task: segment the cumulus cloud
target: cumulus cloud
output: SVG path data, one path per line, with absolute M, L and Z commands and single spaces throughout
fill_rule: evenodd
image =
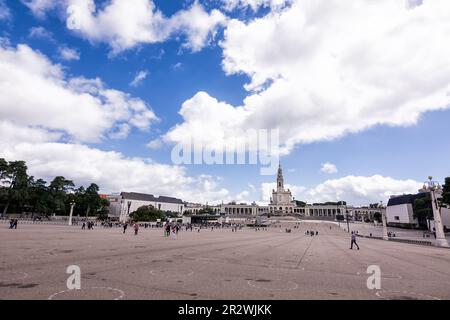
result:
M 292 0 L 222 0 L 225 9 L 229 11 L 237 8 L 240 9 L 250 8 L 254 11 L 256 11 L 261 7 L 270 7 L 272 10 L 282 8 L 288 4 L 292 2 Z
M 141 130 L 147 130 L 153 122 L 159 119 L 145 102 L 121 91 L 108 88 L 100 79 L 72 78 L 66 76 L 61 66 L 54 64 L 45 56 L 26 45 L 19 45 L 15 47 L 0 47 L 0 119 L 7 119 L 11 123 L 32 128 L 41 128 L 51 131 L 63 133 L 71 140 L 81 142 L 95 142 L 99 141 L 123 123 L 127 123 Z
M 154 150 L 161 148 L 163 145 L 163 141 L 162 143 L 161 139 L 156 139 L 152 140 L 146 144 L 146 147 L 150 149 L 156 149 Z
M 140 83 L 146 78 L 149 73 L 147 70 L 142 70 L 138 72 L 137 72 L 134 78 L 130 83 L 130 86 L 135 87 L 139 86 Z
M 65 0 L 51 4 L 41 0 L 28 0 L 24 3 L 38 16 L 44 16 L 46 11 L 51 10 L 57 7 L 62 11 L 69 29 L 84 38 L 94 43 L 106 43 L 112 48 L 112 54 L 116 54 L 139 45 L 155 43 L 164 41 L 173 35 L 183 35 L 186 39 L 182 46 L 195 52 L 203 48 L 215 34 L 218 28 L 226 23 L 226 17 L 218 10 L 214 9 L 208 12 L 197 0 L 186 10 L 181 10 L 170 17 L 166 17 L 155 5 L 152 0 L 109 0 L 100 8 L 96 6 L 94 0 Z
M 339 172 L 338 171 L 336 165 L 333 164 L 329 162 L 328 162 L 321 164 L 321 168 L 320 170 L 325 173 L 331 174 Z
M 321 202 L 345 200 L 348 204 L 357 205 L 366 205 L 372 203 L 377 203 L 382 200 L 386 203 L 390 196 L 411 193 L 417 193 L 423 184 L 410 179 L 403 180 L 399 180 L 389 177 L 385 177 L 380 175 L 368 176 L 349 176 L 338 179 L 328 180 L 306 191 L 304 195 L 309 202 Z
M 307 188 L 307 187 L 295 185 L 286 185 L 291 191 L 295 199 L 305 201 L 309 203 L 321 203 L 331 201 L 346 201 L 350 205 L 367 205 L 371 203 L 378 203 L 383 200 L 386 204 L 390 196 L 412 193 L 416 193 L 421 188 L 422 184 L 411 179 L 396 179 L 379 175 L 371 176 L 347 176 L 342 178 L 327 180 L 315 186 Z M 276 183 L 264 183 L 261 185 L 262 199 L 269 202 L 272 190 L 276 188 Z
M 381 0 L 376 2 L 367 0 L 297 0 L 284 10 L 275 11 L 246 23 L 235 19 L 228 22 L 221 45 L 223 49 L 223 69 L 228 75 L 245 74 L 251 80 L 244 86 L 248 93 L 241 106 L 235 106 L 220 102 L 203 92 L 186 101 L 181 110 L 183 121 L 166 134 L 169 139 L 180 140 L 182 129 L 196 140 L 208 135 L 211 140 L 217 132 L 228 131 L 228 137 L 239 138 L 244 128 L 266 129 L 279 128 L 282 152 L 287 153 L 296 145 L 336 139 L 350 133 L 356 133 L 377 125 L 400 126 L 415 125 L 424 112 L 448 108 L 450 104 L 450 73 L 448 35 L 450 31 L 450 2 L 445 0 L 417 2 L 413 8 L 404 1 Z M 202 118 L 201 122 L 189 115 L 195 114 Z M 214 123 L 214 131 L 206 124 Z
M 97 183 L 101 188 L 101 192 L 107 193 L 125 191 L 131 191 L 179 197 L 185 201 L 208 202 L 213 202 L 219 199 L 228 199 L 229 195 L 228 190 L 219 187 L 217 179 L 206 175 L 192 177 L 187 174 L 184 167 L 159 164 L 147 159 L 127 157 L 116 151 L 105 151 L 78 144 L 47 142 L 28 143 L 29 139 L 25 139 L 16 144 L 11 144 L 1 136 L 0 145 L 2 149 L 2 157 L 13 160 L 20 159 L 26 161 L 31 175 L 44 178 L 48 181 L 59 174 L 73 180 L 78 185 L 85 185 L 92 182 Z M 0 133 L 3 128 L 0 122 Z
M 34 27 L 30 28 L 28 36 L 31 38 L 42 39 L 47 40 L 53 42 L 55 41 L 52 33 L 41 26 L 36 26 L 38 27 Z
M 80 53 L 75 49 L 67 47 L 60 47 L 58 51 L 59 51 L 59 54 L 60 58 L 67 61 L 78 60 L 80 59 Z
M 21 2 L 29 8 L 33 13 L 36 17 L 43 18 L 45 17 L 47 12 L 50 10 L 54 9 L 57 5 L 58 1 L 50 0 L 21 0 Z

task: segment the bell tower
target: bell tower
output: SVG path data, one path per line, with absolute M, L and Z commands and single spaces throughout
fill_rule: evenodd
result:
M 280 163 L 279 166 L 277 176 L 277 191 L 284 191 L 284 182 L 282 170 Z

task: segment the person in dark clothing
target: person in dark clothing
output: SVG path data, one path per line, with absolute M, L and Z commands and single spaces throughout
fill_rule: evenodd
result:
M 354 243 L 359 251 L 359 247 L 357 243 L 356 242 L 356 235 L 352 230 L 351 237 L 351 245 L 350 249 L 353 249 L 353 245 Z
M 128 224 L 126 223 L 124 223 L 123 228 L 123 234 L 127 233 L 126 232 L 126 231 Z

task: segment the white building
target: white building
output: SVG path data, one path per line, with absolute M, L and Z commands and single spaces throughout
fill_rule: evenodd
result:
M 152 195 L 132 192 L 123 192 L 118 195 L 112 195 L 108 197 L 110 204 L 109 210 L 110 214 L 110 217 L 118 217 L 120 222 L 126 222 L 129 218 L 129 214 L 135 211 L 142 206 L 152 206 L 157 209 L 164 211 L 169 211 L 179 213 L 180 215 L 184 212 L 185 206 L 184 202 L 180 199 L 163 196 L 156 197 Z
M 272 196 L 270 200 L 269 209 L 269 213 L 277 215 L 292 214 L 294 213 L 294 209 L 296 205 L 294 201 L 290 189 L 284 190 L 284 180 L 281 165 L 279 165 L 277 176 L 277 187 L 276 191 L 272 189 Z

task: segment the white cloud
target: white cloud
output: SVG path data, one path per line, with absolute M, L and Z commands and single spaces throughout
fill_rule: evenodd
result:
M 112 139 L 123 139 L 127 138 L 131 129 L 131 127 L 126 123 L 122 123 L 117 126 L 116 131 L 110 132 L 108 136 Z
M 181 70 L 183 68 L 183 64 L 180 62 L 177 63 L 172 65 L 172 70 L 176 71 L 177 70 Z
M 25 5 L 32 11 L 34 15 L 40 18 L 44 18 L 46 15 L 47 11 L 54 9 L 58 3 L 58 1 L 52 0 L 21 0 L 21 2 Z
M 380 175 L 368 176 L 370 177 L 360 176 L 349 176 L 338 179 L 328 180 L 307 191 L 304 195 L 309 202 L 321 202 L 345 200 L 348 204 L 357 205 L 367 205 L 371 203 L 378 203 L 382 200 L 385 204 L 391 195 L 397 195 L 409 193 L 415 193 L 420 189 L 423 184 L 410 179 L 402 180 L 397 180 L 390 177 L 385 177 Z
M 146 144 L 146 147 L 150 149 L 160 149 L 163 145 L 163 141 L 162 143 L 161 139 L 155 139 Z
M 291 3 L 293 0 L 221 0 L 224 4 L 225 9 L 229 11 L 238 8 L 242 9 L 245 8 L 250 7 L 253 11 L 257 11 L 258 8 L 263 7 L 269 7 L 273 10 L 285 7 L 286 5 Z
M 39 27 L 34 27 L 30 28 L 28 36 L 31 38 L 34 38 L 47 40 L 53 42 L 54 42 L 53 33 L 47 30 L 43 27 L 41 26 L 37 26 Z
M 218 27 L 225 25 L 227 19 L 220 11 L 215 9 L 208 13 L 204 10 L 203 6 L 196 1 L 189 9 L 180 11 L 170 18 L 168 25 L 169 30 L 180 32 L 185 32 L 187 39 L 183 46 L 188 48 L 195 52 L 201 50 L 204 46 L 209 44 L 209 38 L 214 38 Z
M 447 41 L 450 30 L 450 2 L 446 0 L 425 1 L 412 8 L 403 1 L 382 0 L 378 1 L 360 0 L 339 1 L 335 0 L 298 0 L 286 9 L 272 12 L 265 16 L 246 23 L 234 19 L 228 22 L 224 40 L 220 43 L 223 50 L 223 69 L 228 75 L 245 74 L 251 79 L 244 87 L 250 92 L 239 107 L 217 101 L 205 93 L 200 93 L 185 102 L 180 112 L 184 121 L 170 130 L 166 137 L 176 142 L 183 138 L 182 133 L 191 135 L 197 141 L 208 135 L 208 139 L 213 140 L 216 132 L 228 131 L 228 138 L 239 138 L 244 128 L 266 129 L 279 128 L 283 153 L 288 153 L 295 145 L 336 139 L 350 133 L 356 133 L 377 125 L 406 126 L 416 124 L 423 112 L 448 108 L 450 104 L 450 46 Z
M 6 21 L 11 19 L 11 12 L 9 8 L 6 4 L 4 0 L 0 0 L 0 21 L 5 20 L 3 21 L 7 20 Z
M 367 205 L 371 203 L 378 203 L 382 200 L 386 203 L 390 196 L 411 193 L 415 193 L 421 188 L 422 183 L 409 179 L 402 180 L 378 175 L 372 176 L 348 176 L 338 179 L 327 180 L 315 186 L 308 188 L 296 185 L 286 185 L 291 191 L 296 200 L 306 201 L 309 203 L 321 203 L 331 201 L 347 201 L 347 205 Z M 262 200 L 269 201 L 271 196 L 272 190 L 276 188 L 276 183 L 261 183 Z
M 130 82 L 130 86 L 135 87 L 136 87 L 146 78 L 149 73 L 147 70 L 142 70 L 138 72 L 137 72 L 133 80 Z
M 321 168 L 320 170 L 325 173 L 331 174 L 339 172 L 338 171 L 336 165 L 333 164 L 329 162 L 328 162 L 321 164 Z
M 32 128 L 40 128 L 56 132 L 65 133 L 73 141 L 95 142 L 100 141 L 106 134 L 117 131 L 117 126 L 123 123 L 127 123 L 141 130 L 147 130 L 152 123 L 158 120 L 156 116 L 144 101 L 132 97 L 126 93 L 117 90 L 106 88 L 105 84 L 99 79 L 71 78 L 67 77 L 60 66 L 52 63 L 45 56 L 25 45 L 18 45 L 17 48 L 7 47 L 0 47 L 0 119 L 8 119 L 11 123 Z
M 60 58 L 67 61 L 78 60 L 80 59 L 80 53 L 75 49 L 67 47 L 60 47 L 58 51 L 59 51 Z
M 207 13 L 204 8 L 197 0 L 187 10 L 181 10 L 170 17 L 165 17 L 161 11 L 157 9 L 152 0 L 110 0 L 98 8 L 93 0 L 66 0 L 50 3 L 40 0 L 27 0 L 27 5 L 37 16 L 45 16 L 46 11 L 59 7 L 68 25 L 75 33 L 88 40 L 95 43 L 106 43 L 112 48 L 112 54 L 117 54 L 125 50 L 130 49 L 142 44 L 158 43 L 166 40 L 173 35 L 182 35 L 186 37 L 183 46 L 190 49 L 194 52 L 198 51 L 208 44 L 211 37 L 213 38 L 218 28 L 226 23 L 226 17 L 219 11 L 214 9 Z
M 46 142 L 38 143 L 28 143 L 29 139 L 24 139 L 21 143 L 12 144 L 2 135 L 0 139 L 0 146 L 2 150 L 2 157 L 13 160 L 21 159 L 26 161 L 29 169 L 29 174 L 46 179 L 48 181 L 60 175 L 72 180 L 78 185 L 85 185 L 95 181 L 100 187 L 102 192 L 107 193 L 125 191 L 131 191 L 179 197 L 185 201 L 208 202 L 212 203 L 221 199 L 229 199 L 229 191 L 220 187 L 216 179 L 210 176 L 204 175 L 193 177 L 188 176 L 184 167 L 173 166 L 155 163 L 150 160 L 139 158 L 129 158 L 118 152 L 110 151 L 104 151 L 78 144 L 70 144 Z M 0 133 L 2 128 L 0 123 Z

